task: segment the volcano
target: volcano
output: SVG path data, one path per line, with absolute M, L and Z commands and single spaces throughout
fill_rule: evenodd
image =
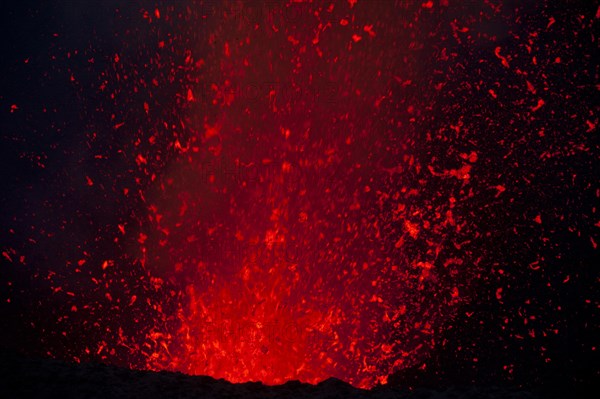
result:
M 99 374 L 194 384 L 199 380 L 236 390 L 251 386 L 264 393 L 292 386 L 303 392 L 320 389 L 374 396 L 378 387 L 429 388 L 432 395 L 456 387 L 510 387 L 532 392 L 572 392 L 598 379 L 598 276 L 596 270 L 599 236 L 598 119 L 597 2 L 341 0 L 287 1 L 224 0 L 63 2 L 53 0 L 26 4 L 3 2 L 0 108 L 1 193 L 0 348 L 24 359 L 38 359 L 43 370 L 54 361 L 72 378 L 95 364 L 105 364 Z M 7 379 L 18 378 L 8 365 Z

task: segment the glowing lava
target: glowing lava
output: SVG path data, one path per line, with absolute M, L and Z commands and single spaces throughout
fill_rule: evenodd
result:
M 373 27 L 363 29 L 364 41 L 339 21 L 354 9 L 345 4 L 316 13 L 312 5 L 292 3 L 265 9 L 259 21 L 250 20 L 257 12 L 244 2 L 241 14 L 224 7 L 225 18 L 208 44 L 212 52 L 199 62 L 189 50 L 185 61 L 198 76 L 181 95 L 181 127 L 185 133 L 172 145 L 177 154 L 146 191 L 150 222 L 143 225 L 142 252 L 152 273 L 170 282 L 180 302 L 176 317 L 165 315 L 166 327 L 159 333 L 158 351 L 148 360 L 148 366 L 225 378 L 235 382 L 253 380 L 275 385 L 293 379 L 315 382 L 334 376 L 364 388 L 383 381 L 396 369 L 414 364 L 435 345 L 434 328 L 448 319 L 458 301 L 458 288 L 443 283 L 433 265 L 452 231 L 457 228 L 450 201 L 425 210 L 418 193 L 419 182 L 409 181 L 402 171 L 420 168 L 401 142 L 411 137 L 410 118 L 419 112 L 411 106 L 406 116 L 391 108 L 401 89 L 394 72 L 407 67 L 401 58 L 381 58 L 376 65 L 359 57 L 361 45 L 379 47 Z M 468 176 L 450 171 L 437 174 L 459 188 Z M 386 26 L 394 26 L 385 11 L 393 5 L 381 3 L 375 13 Z M 288 7 L 298 7 L 293 25 L 288 19 Z M 462 263 L 448 261 L 446 274 Z M 470 170 L 472 159 L 460 170 Z M 228 27 L 228 17 L 237 22 Z M 277 53 L 266 50 L 277 45 Z

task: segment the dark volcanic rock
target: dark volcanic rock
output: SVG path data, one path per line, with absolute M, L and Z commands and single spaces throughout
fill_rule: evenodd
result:
M 412 390 L 397 387 L 381 386 L 370 391 L 358 389 L 338 379 L 330 378 L 316 385 L 305 384 L 298 381 L 291 381 L 279 386 L 266 386 L 259 382 L 236 384 L 203 376 L 190 376 L 179 373 L 139 371 L 98 364 L 72 364 L 50 359 L 33 359 L 14 354 L 0 354 L 0 398 L 7 398 L 139 398 L 143 399 L 160 398 L 179 398 L 234 399 L 238 398 L 261 399 L 301 399 L 305 398 L 324 399 L 473 399 L 495 398 L 500 399 L 530 399 L 539 397 L 531 393 L 503 388 L 481 387 L 450 388 L 442 391 L 421 388 Z

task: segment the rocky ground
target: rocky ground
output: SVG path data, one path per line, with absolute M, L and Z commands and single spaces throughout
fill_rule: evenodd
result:
M 98 364 L 72 364 L 49 359 L 32 359 L 13 354 L 0 354 L 0 397 L 5 398 L 152 398 L 191 398 L 224 399 L 245 398 L 252 399 L 283 398 L 348 399 L 358 398 L 373 399 L 469 399 L 496 398 L 501 399 L 540 398 L 533 393 L 505 388 L 491 387 L 456 387 L 438 391 L 431 389 L 413 389 L 385 386 L 369 391 L 357 389 L 339 380 L 329 379 L 317 385 L 304 384 L 296 381 L 277 386 L 266 386 L 260 383 L 233 384 L 226 381 L 202 376 L 190 376 L 178 373 L 139 371 Z

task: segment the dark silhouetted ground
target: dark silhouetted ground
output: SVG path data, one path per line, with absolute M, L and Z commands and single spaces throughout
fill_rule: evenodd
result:
M 261 383 L 232 384 L 226 381 L 203 376 L 190 376 L 179 373 L 138 371 L 98 364 L 72 364 L 50 359 L 32 359 L 13 354 L 0 354 L 0 398 L 138 398 L 221 398 L 225 399 L 244 398 L 254 399 L 279 398 L 351 399 L 356 398 L 401 399 L 426 399 L 495 398 L 499 399 L 536 398 L 541 397 L 532 393 L 513 389 L 493 387 L 455 387 L 437 391 L 433 389 L 413 389 L 385 386 L 369 391 L 357 389 L 339 380 L 331 378 L 315 386 L 294 381 L 278 386 L 266 386 Z

